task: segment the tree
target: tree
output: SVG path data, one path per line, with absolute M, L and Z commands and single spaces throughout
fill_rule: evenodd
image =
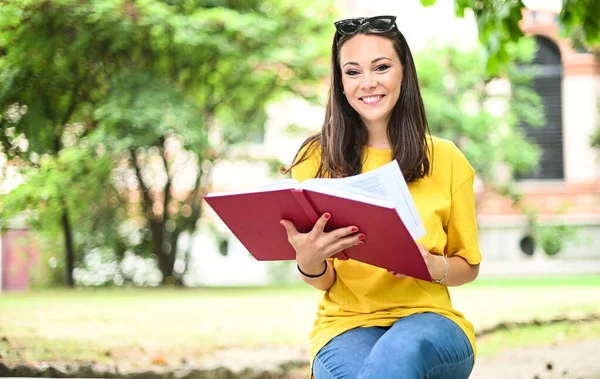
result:
M 75 0 L 5 0 L 0 7 L 0 110 L 17 105 L 28 109 L 19 117 L 2 119 L 0 138 L 6 154 L 21 157 L 27 164 L 26 183 L 2 199 L 3 217 L 25 210 L 37 220 L 35 225 L 48 231 L 59 213 L 65 242 L 67 285 L 73 285 L 72 270 L 81 254 L 98 245 L 112 245 L 112 252 L 118 255 L 130 248 L 156 257 L 165 282 L 177 280 L 175 269 L 178 241 L 182 233 L 193 231 L 201 214 L 201 197 L 210 184 L 210 171 L 215 161 L 228 155 L 230 145 L 243 140 L 260 137 L 265 118 L 264 104 L 287 91 L 311 99 L 313 84 L 321 79 L 327 68 L 327 24 L 322 18 L 332 17 L 332 8 L 326 4 L 308 6 L 309 1 L 288 2 L 249 0 L 242 1 L 210 0 L 95 0 L 83 2 Z M 117 230 L 126 220 L 141 238 L 132 239 Z M 28 141 L 28 149 L 15 148 L 15 139 L 21 135 Z M 222 136 L 209 144 L 209 137 L 216 134 Z M 102 235 L 100 243 L 89 236 Z M 310 14 L 320 14 L 318 20 Z
M 541 105 L 541 99 L 529 85 L 531 78 L 526 71 L 519 70 L 517 63 L 526 64 L 533 59 L 535 51 L 534 41 L 530 39 L 523 39 L 509 49 L 512 64 L 505 80 L 492 79 L 480 63 L 481 46 L 468 51 L 461 51 L 453 46 L 432 46 L 424 49 L 425 53 L 416 54 L 416 65 L 419 71 L 419 77 L 432 134 L 455 141 L 471 162 L 480 179 L 488 186 L 508 195 L 518 196 L 512 187 L 512 178 L 515 173 L 525 173 L 534 167 L 538 160 L 540 152 L 538 146 L 529 142 L 520 127 L 520 123 L 525 122 L 535 127 L 541 127 L 545 121 Z M 508 169 L 507 175 L 497 176 L 497 170 L 503 167 Z
M 509 46 L 524 37 L 519 25 L 525 5 L 522 0 L 454 0 L 455 12 L 458 17 L 464 17 L 466 9 L 472 10 L 477 23 L 479 39 L 484 47 L 486 66 L 488 74 L 496 75 L 508 67 L 511 61 L 510 57 Z M 588 45 L 597 45 L 600 41 L 600 22 L 598 18 L 600 11 L 600 0 L 562 0 L 562 7 L 558 18 L 563 35 L 569 37 L 577 35 Z M 420 0 L 425 7 L 435 4 L 436 0 Z
M 592 136 L 591 141 L 591 146 L 597 149 L 600 149 L 600 122 L 599 122 L 596 128 L 596 130 Z M 599 107 L 599 111 L 600 109 L 600 105 Z

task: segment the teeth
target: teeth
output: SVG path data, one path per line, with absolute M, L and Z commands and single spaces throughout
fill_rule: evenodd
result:
M 374 103 L 378 101 L 383 97 L 381 96 L 367 96 L 362 98 L 365 103 Z

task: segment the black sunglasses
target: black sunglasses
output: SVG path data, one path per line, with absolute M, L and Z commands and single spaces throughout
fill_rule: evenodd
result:
M 395 21 L 397 16 L 375 16 L 377 17 L 363 18 L 356 18 L 340 20 L 334 23 L 337 32 L 342 35 L 347 36 L 355 34 L 363 25 L 367 26 L 369 31 L 379 33 L 383 33 L 391 30 L 396 26 Z

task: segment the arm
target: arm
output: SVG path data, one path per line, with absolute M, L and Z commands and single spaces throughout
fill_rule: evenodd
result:
M 474 171 L 462 153 L 455 148 L 452 154 L 451 205 L 449 218 L 445 230 L 447 237 L 447 243 L 444 250 L 448 266 L 448 272 L 446 276 L 446 264 L 440 255 L 430 253 L 424 246 L 419 244 L 419 248 L 427 264 L 431 275 L 434 280 L 439 280 L 443 278 L 442 284 L 449 286 L 459 286 L 474 281 L 478 276 L 481 258 L 478 241 L 478 232 L 475 208 L 475 200 L 473 187 L 474 179 Z
M 325 274 L 317 278 L 308 277 L 300 273 L 300 276 L 304 282 L 318 289 L 323 291 L 327 291 L 332 286 L 335 281 L 336 275 L 335 269 L 332 262 L 329 260 L 325 260 L 326 269 Z M 312 275 L 317 275 L 323 272 L 323 268 L 310 269 L 298 265 L 303 272 Z
M 475 201 L 473 186 L 474 182 L 474 171 L 462 153 L 456 148 L 453 155 L 451 201 L 450 214 L 446 228 L 447 242 L 444 253 L 447 257 L 448 269 L 448 274 L 442 283 L 448 286 L 459 286 L 473 281 L 478 277 L 481 258 L 481 254 L 479 248 Z M 443 259 L 439 256 L 435 256 L 435 262 L 430 269 L 433 279 L 439 279 L 444 276 L 446 268 Z
M 308 284 L 320 290 L 328 290 L 334 283 L 336 276 L 335 270 L 332 263 L 327 259 L 341 251 L 355 245 L 362 244 L 365 237 L 363 233 L 358 233 L 358 228 L 355 226 L 350 226 L 333 230 L 329 232 L 324 231 L 327 221 L 332 216 L 328 213 L 324 213 L 319 219 L 309 233 L 302 233 L 298 232 L 294 224 L 288 220 L 280 220 L 286 231 L 288 236 L 288 240 L 296 252 L 296 259 L 301 278 Z
M 308 277 L 300 273 L 301 279 L 306 283 L 320 290 L 327 291 L 333 284 L 337 278 L 332 259 L 327 259 L 338 252 L 361 242 L 359 232 L 352 227 L 338 229 L 325 234 L 323 228 L 328 219 L 324 214 L 317 222 L 311 232 L 306 234 L 298 233 L 293 223 L 282 219 L 281 224 L 286 228 L 288 239 L 296 251 L 296 259 L 299 270 L 309 275 L 320 275 L 315 278 Z M 307 179 L 316 177 L 320 167 L 321 157 L 319 143 L 308 142 L 315 140 L 311 137 L 303 144 L 294 161 L 308 152 L 307 159 L 302 160 L 291 170 L 292 178 L 301 182 Z
M 479 264 L 471 265 L 465 259 L 460 256 L 447 257 L 448 269 L 448 274 L 441 283 L 447 286 L 459 286 L 473 281 L 477 278 L 479 271 Z M 439 279 L 443 278 L 446 272 L 446 264 L 440 255 L 431 254 L 423 245 L 419 244 L 419 247 L 423 255 L 433 279 Z

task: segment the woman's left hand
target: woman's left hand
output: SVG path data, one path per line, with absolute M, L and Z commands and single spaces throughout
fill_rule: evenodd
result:
M 420 251 L 429 271 L 430 275 L 434 278 L 438 278 L 443 276 L 445 268 L 444 262 L 439 255 L 433 254 L 428 251 L 424 245 L 419 243 L 417 245 Z M 407 277 L 407 275 L 391 271 L 389 272 L 398 277 Z

